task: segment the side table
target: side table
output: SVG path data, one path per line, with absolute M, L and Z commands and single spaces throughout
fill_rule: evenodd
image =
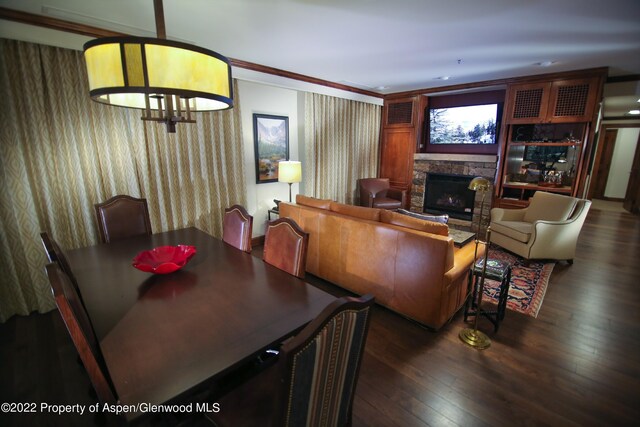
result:
M 481 309 L 480 314 L 488 319 L 494 326 L 494 331 L 497 332 L 500 323 L 504 318 L 506 310 L 506 303 L 510 285 L 511 273 L 511 266 L 505 262 L 489 258 L 487 262 L 487 267 L 485 273 L 485 280 L 489 279 L 500 282 L 499 289 L 498 302 L 496 310 L 489 310 Z M 464 312 L 464 322 L 467 322 L 468 317 L 478 315 L 477 304 L 477 295 L 479 284 L 479 280 L 482 274 L 484 259 L 478 259 L 469 275 L 469 282 L 468 284 L 471 296 L 466 302 Z
M 275 209 L 269 209 L 268 212 L 268 220 L 271 221 L 271 216 L 272 214 L 276 215 L 276 218 L 279 218 L 279 210 Z

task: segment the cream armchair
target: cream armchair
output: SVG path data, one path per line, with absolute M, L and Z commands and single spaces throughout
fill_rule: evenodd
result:
M 540 191 L 537 191 L 531 199 L 528 207 L 523 209 L 514 209 L 492 208 L 491 213 L 491 242 L 496 244 L 526 259 L 546 259 L 567 260 L 569 264 L 573 263 L 578 237 L 592 201 Z

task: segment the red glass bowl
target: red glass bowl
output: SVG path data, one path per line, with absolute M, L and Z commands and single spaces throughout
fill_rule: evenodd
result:
M 175 246 L 161 246 L 153 249 L 140 252 L 133 260 L 132 266 L 140 270 L 156 274 L 167 274 L 178 270 L 184 266 L 196 253 L 196 247 L 188 245 L 179 245 Z

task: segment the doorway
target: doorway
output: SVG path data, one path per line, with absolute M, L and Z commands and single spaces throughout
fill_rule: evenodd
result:
M 629 212 L 638 213 L 640 198 L 640 172 L 640 124 L 605 124 L 601 129 L 601 136 L 597 147 L 593 165 L 591 182 L 587 196 L 590 199 L 598 199 L 613 202 L 617 202 Z

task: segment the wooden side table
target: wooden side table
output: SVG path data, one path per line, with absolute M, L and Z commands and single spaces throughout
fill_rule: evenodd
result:
M 494 331 L 497 333 L 500 323 L 504 318 L 506 310 L 506 303 L 510 285 L 511 273 L 511 266 L 505 262 L 489 258 L 487 262 L 487 267 L 485 273 L 485 280 L 489 279 L 500 282 L 497 308 L 493 310 L 480 309 L 480 314 L 488 319 L 494 326 Z M 467 299 L 464 311 L 464 321 L 467 322 L 468 317 L 477 315 L 477 295 L 480 279 L 482 274 L 484 259 L 479 259 L 475 264 L 469 276 L 469 286 L 471 297 Z
M 276 217 L 276 219 L 279 218 L 279 210 L 273 209 L 269 209 L 268 212 L 268 220 L 271 221 L 271 216 L 273 213 Z

